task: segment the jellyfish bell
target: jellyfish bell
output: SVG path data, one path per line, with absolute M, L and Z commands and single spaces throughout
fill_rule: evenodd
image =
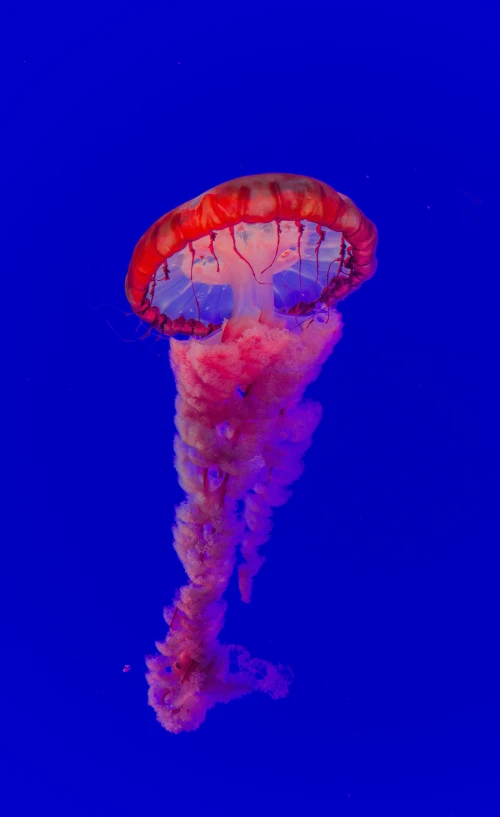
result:
M 250 602 L 253 581 L 265 560 L 260 551 L 272 532 L 272 508 L 284 504 L 290 496 L 289 486 L 302 473 L 302 459 L 321 416 L 321 406 L 303 398 L 306 387 L 317 375 L 341 334 L 341 321 L 334 305 L 375 272 L 376 228 L 350 200 L 315 179 L 287 174 L 269 174 L 238 179 L 219 186 L 162 217 L 143 235 L 135 249 L 126 279 L 126 293 L 135 312 L 159 332 L 171 338 L 170 357 L 177 388 L 176 410 L 175 465 L 186 499 L 176 510 L 173 545 L 189 578 L 165 613 L 169 633 L 157 646 L 158 654 L 147 659 L 150 703 L 163 727 L 174 733 L 198 728 L 211 707 L 258 689 L 276 698 L 286 696 L 292 673 L 285 667 L 251 657 L 244 648 L 219 642 L 227 605 L 223 597 L 236 564 L 242 601 Z
M 265 174 L 237 179 L 219 186 L 169 212 L 152 225 L 136 246 L 126 279 L 126 294 L 135 312 L 159 332 L 168 336 L 208 337 L 225 326 L 224 339 L 232 337 L 237 326 L 241 329 L 256 320 L 271 326 L 282 325 L 294 330 L 303 318 L 331 307 L 375 272 L 376 229 L 349 199 L 325 184 L 311 178 L 289 174 Z

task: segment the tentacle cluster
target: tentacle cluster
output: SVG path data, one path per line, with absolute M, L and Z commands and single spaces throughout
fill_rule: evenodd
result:
M 286 487 L 302 473 L 302 458 L 322 414 L 319 405 L 302 400 L 306 385 L 315 379 L 341 333 L 340 317 L 333 310 L 327 323 L 313 322 L 306 331 L 293 332 L 256 322 L 237 339 L 212 346 L 193 340 L 182 343 L 171 340 L 171 362 L 177 384 L 175 460 L 180 482 L 188 497 L 177 509 L 173 544 L 190 580 L 176 595 L 173 605 L 164 612 L 170 630 L 165 640 L 157 645 L 160 654 L 148 659 L 149 700 L 160 722 L 172 733 L 199 727 L 211 707 L 257 689 L 278 698 L 286 695 L 291 676 L 288 670 L 251 657 L 242 647 L 223 645 L 218 642 L 226 607 L 223 596 L 236 564 L 238 545 L 244 560 L 239 569 L 239 583 L 243 600 L 250 600 L 252 580 L 263 561 L 258 551 L 270 535 L 272 507 L 285 503 L 290 493 Z

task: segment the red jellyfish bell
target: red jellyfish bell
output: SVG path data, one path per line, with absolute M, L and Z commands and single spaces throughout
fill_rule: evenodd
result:
M 171 337 L 170 358 L 177 386 L 175 464 L 186 499 L 177 509 L 173 544 L 187 574 L 189 582 L 176 593 L 172 606 L 164 611 L 169 630 L 165 640 L 156 644 L 159 654 L 148 659 L 149 701 L 163 727 L 174 733 L 199 727 L 211 707 L 257 689 L 277 698 L 287 694 L 291 671 L 251 657 L 244 648 L 219 643 L 226 607 L 223 596 L 239 555 L 239 585 L 243 601 L 250 601 L 252 581 L 264 560 L 258 549 L 270 538 L 272 507 L 284 504 L 291 493 L 287 488 L 302 473 L 302 459 L 321 416 L 321 406 L 302 399 L 307 384 L 314 380 L 341 334 L 341 321 L 334 304 L 375 272 L 376 228 L 349 199 L 313 178 L 286 174 L 267 174 L 237 179 L 219 186 L 168 213 L 150 227 L 135 248 L 126 281 L 126 294 L 135 312 L 158 331 Z M 173 335 L 191 336 L 186 340 L 174 340 Z

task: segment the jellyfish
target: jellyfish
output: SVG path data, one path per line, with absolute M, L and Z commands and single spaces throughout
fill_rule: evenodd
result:
M 177 389 L 175 404 L 175 468 L 186 497 L 176 510 L 172 542 L 188 578 L 163 613 L 168 629 L 165 639 L 156 643 L 157 653 L 147 659 L 148 700 L 162 726 L 173 733 L 198 729 L 210 708 L 257 690 L 276 698 L 286 697 L 292 676 L 290 668 L 252 657 L 244 647 L 220 642 L 226 611 L 225 591 L 236 567 L 242 601 L 250 602 L 253 582 L 265 559 L 260 550 L 270 537 L 273 508 L 286 504 L 292 483 L 302 474 L 302 460 L 321 417 L 321 406 L 304 398 L 305 389 L 316 377 L 341 335 L 342 323 L 335 304 L 375 272 L 376 228 L 349 199 L 316 179 L 292 174 L 264 174 L 236 179 L 218 186 L 166 214 L 149 228 L 136 245 L 126 278 L 126 294 L 136 314 L 159 333 L 170 338 L 170 361 Z

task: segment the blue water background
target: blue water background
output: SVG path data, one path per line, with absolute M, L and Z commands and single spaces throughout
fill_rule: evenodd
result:
M 498 186 L 498 75 L 493 4 L 476 4 L 451 14 L 449 3 L 404 6 L 321 3 L 311 6 L 276 3 L 198 5 L 160 3 L 37 7 L 23 4 L 7 9 L 3 225 L 4 443 L 6 450 L 3 529 L 3 692 L 7 815 L 234 815 L 317 814 L 485 816 L 499 814 L 498 541 Z M 380 229 L 377 276 L 342 305 L 345 335 L 309 393 L 325 410 L 291 503 L 276 511 L 274 531 L 250 606 L 242 605 L 232 584 L 224 641 L 244 644 L 252 654 L 293 666 L 295 677 L 289 697 L 278 703 L 256 694 L 211 711 L 199 731 L 174 737 L 161 729 L 147 705 L 143 658 L 166 633 L 161 613 L 184 576 L 170 543 L 174 507 L 181 499 L 172 457 L 174 386 L 167 359 L 168 342 L 145 339 L 122 293 L 124 277 L 135 242 L 158 216 L 214 185 L 240 175 L 274 171 L 301 173 L 322 179 L 353 199 Z

